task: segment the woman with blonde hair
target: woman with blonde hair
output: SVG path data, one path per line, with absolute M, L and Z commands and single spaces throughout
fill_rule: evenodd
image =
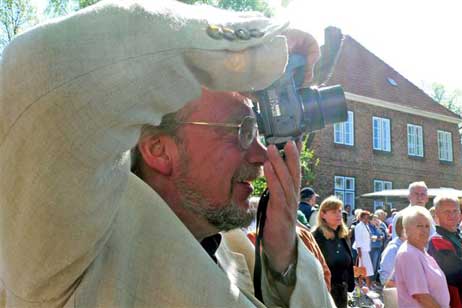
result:
M 353 291 L 354 287 L 353 261 L 350 246 L 348 242 L 348 229 L 342 218 L 343 202 L 335 196 L 330 196 L 322 202 L 319 208 L 317 219 L 317 227 L 312 233 L 317 242 L 331 272 L 331 294 L 338 308 L 347 307 L 347 291 Z

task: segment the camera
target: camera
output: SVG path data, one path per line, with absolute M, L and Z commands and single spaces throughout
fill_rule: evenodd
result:
M 299 54 L 290 54 L 288 63 L 285 74 L 268 88 L 254 92 L 257 101 L 254 104 L 254 109 L 257 116 L 257 120 L 260 134 L 264 136 L 266 144 L 275 144 L 281 149 L 287 141 L 299 139 L 303 134 L 318 130 L 329 124 L 347 121 L 347 116 L 346 101 L 342 87 L 338 85 L 334 86 L 317 88 L 316 87 L 302 88 L 302 84 L 304 79 L 304 68 L 306 64 L 306 57 Z

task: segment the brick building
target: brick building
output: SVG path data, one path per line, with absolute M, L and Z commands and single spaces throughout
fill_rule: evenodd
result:
M 433 100 L 421 90 L 348 35 L 343 35 L 339 29 L 330 26 L 325 32 L 325 44 L 322 48 L 323 55 L 316 68 L 317 79 L 328 85 L 341 84 L 345 90 L 349 117 L 347 122 L 328 127 L 316 133 L 311 146 L 321 163 L 315 168 L 316 178 L 313 186 L 322 198 L 332 194 L 340 196 L 346 204 L 350 204 L 354 207 L 374 209 L 384 203 L 380 201 L 366 200 L 357 198 L 364 193 L 393 188 L 407 188 L 410 182 L 423 179 L 431 188 L 444 187 L 462 188 L 462 172 L 460 138 L 458 127 L 461 118 Z M 385 205 L 385 208 L 394 207 L 402 207 L 408 203 L 404 200 Z

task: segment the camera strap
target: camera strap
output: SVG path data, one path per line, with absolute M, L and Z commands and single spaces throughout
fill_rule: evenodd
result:
M 261 285 L 262 273 L 262 265 L 261 256 L 264 227 L 265 225 L 267 208 L 270 195 L 268 189 L 266 189 L 261 196 L 258 206 L 257 213 L 256 237 L 255 246 L 255 263 L 253 280 L 255 297 L 263 303 L 262 289 Z

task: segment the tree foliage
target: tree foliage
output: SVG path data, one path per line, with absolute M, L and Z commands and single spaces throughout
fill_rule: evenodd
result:
M 457 89 L 451 92 L 448 91 L 444 85 L 435 82 L 432 86 L 432 93 L 429 94 L 433 99 L 455 113 L 460 115 L 462 111 L 462 89 Z
M 319 163 L 319 158 L 315 158 L 314 151 L 309 148 L 309 138 L 305 138 L 302 143 L 302 147 L 300 155 L 301 170 L 302 174 L 301 183 L 301 187 L 307 186 L 311 186 L 315 179 L 315 174 L 314 169 Z M 260 196 L 267 187 L 266 181 L 264 177 L 261 177 L 253 182 L 254 190 L 253 195 Z
M 197 1 L 187 0 L 184 2 L 193 3 L 195 2 L 204 3 L 225 9 L 237 11 L 258 11 L 263 13 L 267 16 L 272 16 L 273 12 L 267 1 L 263 0 L 199 0 Z
M 101 0 L 48 0 L 48 4 L 46 12 L 50 15 L 54 16 L 58 16 L 65 15 L 73 11 L 76 11 L 99 2 Z
M 22 31 L 25 27 L 33 25 L 36 21 L 36 13 L 34 8 L 31 4 L 29 0 L 0 0 L 0 48 L 4 47 L 18 34 Z
M 266 0 L 179 0 L 182 2 L 189 4 L 206 4 L 226 9 L 237 11 L 258 11 L 262 12 L 267 16 L 271 16 L 273 13 L 271 8 Z M 47 13 L 55 16 L 64 15 L 72 11 L 81 9 L 100 1 L 101 0 L 49 0 L 49 4 L 47 9 Z

